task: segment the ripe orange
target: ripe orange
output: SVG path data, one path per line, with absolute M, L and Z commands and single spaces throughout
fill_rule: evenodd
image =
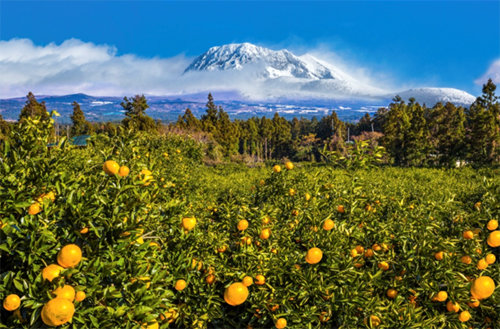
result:
M 480 303 L 480 301 L 474 298 L 471 298 L 471 301 L 467 303 L 469 307 L 474 308 L 475 308 L 479 307 Z
M 259 237 L 264 240 L 265 240 L 269 239 L 271 232 L 269 228 L 264 228 L 266 229 L 262 229 L 260 234 Z
M 111 175 L 116 175 L 119 171 L 120 167 L 118 163 L 116 161 L 110 160 L 108 160 L 104 162 L 103 166 L 103 170 L 104 170 L 106 174 Z
M 465 264 L 471 264 L 472 260 L 472 258 L 470 256 L 466 255 L 465 255 L 461 257 L 461 262 Z
M 19 308 L 21 303 L 20 297 L 18 295 L 14 294 L 10 294 L 4 299 L 3 304 L 4 309 L 8 311 L 13 311 Z
M 432 299 L 436 301 L 442 302 L 446 301 L 448 299 L 448 295 L 446 291 L 439 291 L 435 297 Z
M 490 247 L 499 247 L 500 245 L 500 230 L 497 230 L 490 233 L 487 239 L 487 242 Z
M 491 264 L 495 263 L 496 259 L 496 256 L 493 254 L 487 254 L 485 258 L 487 263 L 491 265 Z
M 308 249 L 306 256 L 305 257 L 306 262 L 310 264 L 316 264 L 320 262 L 323 256 L 323 252 L 319 248 L 315 247 Z
M 251 286 L 253 283 L 253 278 L 249 276 L 245 276 L 242 281 L 243 284 L 247 287 Z
M 255 280 L 256 278 L 255 283 L 257 285 L 264 285 L 266 281 L 265 277 L 262 275 L 260 274 L 255 277 Z
M 287 170 L 291 170 L 294 169 L 294 164 L 292 162 L 288 161 L 285 163 L 285 167 Z
M 358 256 L 358 253 L 356 249 L 352 249 L 350 253 L 351 257 L 355 258 L 356 257 Z
M 125 177 L 129 175 L 130 169 L 126 166 L 122 166 L 119 168 L 118 175 L 121 177 Z
M 222 253 L 223 253 L 227 250 L 227 246 L 226 245 L 219 247 L 218 249 L 217 247 L 217 252 Z
M 269 224 L 271 219 L 269 215 L 267 215 L 263 217 L 262 222 L 264 224 Z
M 345 211 L 345 209 L 343 205 L 339 205 L 337 208 L 337 211 L 340 213 L 344 213 Z
M 249 225 L 248 221 L 244 219 L 243 219 L 238 222 L 237 227 L 239 231 L 243 231 L 247 229 Z
M 450 312 L 452 312 L 457 313 L 460 309 L 460 305 L 458 303 L 454 303 L 450 300 L 449 300 L 446 305 L 447 310 Z
M 41 312 L 41 316 L 42 320 L 46 325 L 54 327 L 59 326 L 66 323 L 71 320 L 75 311 L 75 308 L 72 302 L 71 302 L 66 299 L 57 297 L 51 300 L 44 305 Z
M 55 278 L 59 276 L 61 271 L 65 269 L 64 268 L 56 264 L 51 264 L 47 266 L 42 270 L 42 275 L 43 279 L 50 281 L 50 282 Z
M 308 201 L 311 199 L 311 195 L 309 193 L 305 193 L 305 200 Z
M 389 266 L 388 262 L 384 261 L 383 261 L 379 263 L 378 264 L 378 268 L 384 271 L 387 271 L 388 270 L 390 266 Z
M 498 221 L 494 219 L 490 220 L 487 224 L 487 226 L 488 230 L 493 231 L 497 229 L 499 225 Z
M 462 322 L 466 322 L 470 320 L 471 318 L 471 316 L 469 312 L 467 311 L 462 311 L 459 315 L 459 320 Z
M 477 264 L 477 268 L 480 270 L 483 270 L 487 268 L 488 266 L 488 264 L 485 258 L 483 258 L 479 260 Z
M 372 245 L 372 249 L 375 251 L 377 251 L 377 252 L 382 250 L 382 247 L 378 244 L 376 243 Z
M 373 250 L 371 249 L 367 249 L 364 254 L 365 257 L 368 258 L 372 257 L 374 254 Z
M 278 329 L 282 329 L 286 327 L 287 326 L 287 322 L 285 318 L 280 318 L 276 321 L 275 326 Z
M 28 209 L 28 214 L 31 215 L 35 215 L 41 212 L 41 207 L 39 203 L 38 202 L 34 202 L 36 203 L 31 204 Z
M 360 245 L 358 245 L 355 247 L 355 251 L 356 250 L 359 255 L 360 253 L 360 255 L 364 253 L 364 247 Z
M 59 287 L 52 292 L 55 296 L 59 298 L 63 298 L 68 300 L 72 302 L 75 298 L 75 291 L 73 287 L 69 285 L 64 285 L 63 287 Z
M 244 303 L 247 298 L 248 298 L 249 292 L 247 288 L 243 283 L 239 282 L 234 282 L 236 283 L 232 283 L 229 287 L 227 287 L 224 293 L 224 299 L 228 304 L 232 306 L 236 306 L 241 304 Z
M 57 256 L 57 261 L 59 265 L 65 268 L 69 268 L 74 267 L 80 262 L 82 257 L 82 253 L 81 248 L 74 244 L 70 244 L 65 246 L 59 251 L 59 252 Z
M 370 317 L 370 321 L 372 326 L 375 327 L 379 326 L 381 324 L 381 320 L 378 316 L 374 315 L 371 315 Z
M 466 239 L 473 239 L 474 235 L 474 233 L 472 231 L 468 230 L 466 231 L 464 231 L 463 234 L 463 238 Z
M 206 283 L 209 284 L 213 284 L 215 281 L 215 276 L 213 274 L 209 274 L 206 278 Z
M 181 279 L 180 279 L 178 280 L 177 280 L 175 284 L 175 288 L 177 291 L 181 291 L 185 289 L 187 285 L 187 282 L 185 280 Z
M 440 252 L 436 252 L 434 255 L 435 259 L 439 261 L 443 259 L 444 257 L 444 252 L 442 251 L 438 251 Z
M 87 234 L 89 231 L 88 227 L 86 227 L 82 228 L 79 232 L 81 234 Z
M 193 229 L 196 225 L 196 218 L 194 217 L 184 217 L 182 220 L 182 225 L 185 230 L 189 231 Z
M 80 302 L 84 300 L 86 297 L 86 295 L 84 291 L 79 291 L 77 292 L 76 293 L 75 300 L 76 302 Z
M 282 172 L 281 171 L 281 167 L 280 165 L 276 165 L 271 169 L 276 173 Z
M 397 290 L 392 288 L 387 290 L 387 296 L 392 299 L 396 298 L 398 294 Z
M 289 194 L 290 196 L 294 196 L 296 194 L 296 190 L 292 188 L 289 189 Z
M 478 300 L 486 299 L 492 295 L 495 289 L 495 284 L 493 280 L 488 276 L 482 276 L 474 280 L 472 285 L 471 290 L 472 297 Z

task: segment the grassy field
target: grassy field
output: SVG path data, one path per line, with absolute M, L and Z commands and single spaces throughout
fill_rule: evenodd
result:
M 500 239 L 494 220 L 500 218 L 500 172 L 496 169 L 452 169 L 380 168 L 350 171 L 309 163 L 280 163 L 254 168 L 231 164 L 208 167 L 204 165 L 202 145 L 176 137 L 129 136 L 112 138 L 95 136 L 86 149 L 59 146 L 48 150 L 39 130 L 37 139 L 33 130 L 31 136 L 2 146 L 0 226 L 0 298 L 5 301 L 1 313 L 0 328 L 28 328 L 60 325 L 65 328 L 205 328 L 293 328 L 316 327 L 333 328 L 500 328 L 500 293 L 495 287 L 500 281 L 499 251 Z

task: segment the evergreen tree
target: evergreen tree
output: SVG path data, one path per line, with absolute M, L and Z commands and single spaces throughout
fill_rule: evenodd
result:
M 126 96 L 121 104 L 121 106 L 124 108 L 126 117 L 122 121 L 122 123 L 126 128 L 141 131 L 148 131 L 150 132 L 157 131 L 157 126 L 155 120 L 145 114 L 145 112 L 149 107 L 146 99 L 144 95 L 137 95 L 133 98 L 129 100 Z
M 466 138 L 467 142 L 467 156 L 469 161 L 481 164 L 489 164 L 499 161 L 500 151 L 500 110 L 497 96 L 495 94 L 496 87 L 490 78 L 487 83 L 483 86 L 483 93 L 469 108 L 467 112 Z
M 7 139 L 8 136 L 10 131 L 10 127 L 8 123 L 4 120 L 2 115 L 0 113 L 0 140 L 4 140 Z
M 73 114 L 71 115 L 71 119 L 73 124 L 71 128 L 71 136 L 75 136 L 87 134 L 91 133 L 92 129 L 92 125 L 87 121 L 83 112 L 81 109 L 79 104 L 75 101 L 72 103 L 73 109 Z
M 179 116 L 178 120 L 176 125 L 182 129 L 186 129 L 192 131 L 197 131 L 201 129 L 201 124 L 199 120 L 193 115 L 192 111 L 188 108 L 187 108 L 183 116 Z
M 212 96 L 210 92 L 208 95 L 208 100 L 206 106 L 206 113 L 202 116 L 201 121 L 203 131 L 207 132 L 212 133 L 214 132 L 217 126 L 217 116 L 218 110 L 215 104 Z
M 27 100 L 20 114 L 19 119 L 20 122 L 24 121 L 27 118 L 31 118 L 38 117 L 42 120 L 49 120 L 49 115 L 46 108 L 45 102 L 39 103 L 33 93 L 29 92 L 27 96 Z

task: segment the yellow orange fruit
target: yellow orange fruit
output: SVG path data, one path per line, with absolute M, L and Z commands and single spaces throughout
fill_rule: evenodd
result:
M 266 281 L 265 277 L 262 275 L 260 274 L 255 277 L 255 280 L 256 278 L 255 283 L 257 285 L 264 285 Z
M 436 252 L 434 255 L 435 259 L 439 261 L 443 259 L 444 257 L 444 252 L 442 251 L 438 251 L 440 252 Z
M 323 256 L 323 252 L 319 248 L 315 247 L 308 249 L 306 256 L 305 257 L 306 262 L 310 264 L 316 264 L 320 262 Z
M 185 230 L 189 231 L 193 229 L 196 225 L 196 218 L 194 217 L 184 217 L 182 220 L 182 225 Z
M 232 306 L 236 306 L 241 304 L 245 302 L 248 297 L 249 293 L 248 289 L 243 283 L 239 282 L 234 282 L 236 283 L 232 283 L 229 287 L 227 287 L 224 293 L 224 299 L 226 303 Z
M 360 245 L 358 245 L 355 247 L 355 251 L 356 250 L 359 255 L 360 253 L 360 255 L 364 253 L 364 247 Z
M 41 207 L 39 203 L 38 202 L 34 202 L 36 203 L 31 204 L 28 209 L 28 214 L 31 215 L 35 215 L 41 212 Z
M 180 279 L 178 280 L 177 280 L 175 284 L 175 288 L 177 291 L 181 291 L 185 289 L 187 285 L 187 282 L 185 280 L 181 279 Z
M 488 266 L 488 264 L 485 258 L 483 258 L 479 260 L 477 264 L 477 268 L 480 270 L 483 270 L 487 268 Z
M 495 248 L 500 246 L 500 230 L 497 230 L 490 233 L 487 239 L 487 242 L 490 247 L 494 247 Z
M 206 280 L 205 280 L 207 284 L 213 284 L 215 281 L 215 276 L 213 274 L 209 274 L 206 278 Z
M 125 177 L 129 175 L 130 171 L 130 169 L 126 166 L 122 166 L 119 168 L 118 175 L 121 177 Z
M 64 269 L 64 268 L 56 264 L 51 264 L 47 266 L 42 270 L 42 275 L 43 279 L 47 280 L 51 282 L 52 280 L 60 275 L 61 271 L 65 270 Z
M 493 279 L 488 276 L 482 276 L 474 280 L 472 285 L 471 290 L 472 297 L 478 300 L 486 299 L 492 295 L 495 289 L 495 284 L 493 280 Z
M 465 255 L 461 257 L 461 262 L 465 264 L 471 264 L 472 260 L 472 258 L 470 256 L 466 255 Z
M 73 303 L 66 299 L 57 297 L 47 302 L 43 307 L 41 312 L 41 316 L 42 320 L 46 325 L 54 327 L 59 326 L 66 323 L 71 320 L 74 314 L 75 310 Z
M 10 294 L 4 299 L 3 304 L 4 309 L 8 311 L 13 311 L 19 308 L 21 303 L 20 297 L 18 295 L 14 294 Z
M 264 228 L 266 229 L 262 229 L 260 234 L 259 237 L 264 240 L 270 239 L 269 238 L 271 234 L 271 230 L 268 228 Z
M 287 170 L 291 170 L 294 169 L 294 164 L 292 162 L 288 161 L 285 163 L 285 167 Z
M 245 276 L 242 281 L 243 284 L 247 287 L 251 286 L 253 283 L 253 278 L 249 276 Z
M 473 239 L 474 235 L 473 231 L 467 230 L 468 231 L 464 231 L 463 234 L 463 238 L 466 239 Z
M 311 195 L 309 193 L 305 193 L 305 197 L 304 195 L 306 201 L 309 201 L 311 199 Z
M 393 288 L 389 289 L 388 289 L 386 294 L 389 298 L 393 299 L 397 297 L 398 293 L 396 289 L 391 289 Z
M 104 172 L 109 175 L 116 175 L 119 171 L 120 167 L 119 165 L 116 161 L 110 160 L 108 160 L 104 162 L 103 167 Z
M 471 316 L 469 312 L 467 311 L 462 311 L 459 315 L 459 321 L 464 322 L 466 322 L 470 320 L 471 318 Z
M 77 302 L 79 302 L 83 301 L 86 297 L 86 295 L 84 291 L 78 291 L 77 293 L 76 291 L 75 300 Z
M 272 168 L 275 173 L 277 173 L 281 172 L 281 166 L 279 165 L 274 165 L 276 166 L 272 166 L 274 167 Z
M 498 220 L 493 219 L 491 220 L 487 223 L 487 226 L 488 230 L 493 231 L 497 229 L 499 225 Z
M 372 249 L 375 251 L 377 251 L 377 252 L 382 250 L 382 247 L 378 244 L 376 243 L 372 245 Z
M 365 250 L 364 256 L 367 258 L 371 258 L 374 254 L 373 250 L 369 248 Z
M 496 260 L 496 256 L 493 254 L 487 254 L 485 258 L 486 262 L 491 265 L 492 264 L 494 264 Z
M 275 327 L 278 329 L 282 329 L 286 327 L 287 326 L 287 322 L 286 319 L 282 318 L 279 318 L 275 323 Z
M 88 227 L 86 227 L 82 228 L 79 232 L 81 234 L 87 234 L 89 231 Z
M 370 321 L 372 326 L 375 327 L 379 326 L 381 324 L 381 320 L 378 316 L 374 315 L 371 315 L 370 317 Z
M 75 267 L 81 260 L 82 256 L 82 252 L 79 246 L 78 246 L 74 244 L 70 244 L 65 246 L 58 252 L 57 259 L 58 264 L 64 268 L 68 268 Z
M 243 219 L 238 222 L 237 227 L 239 231 L 243 231 L 247 229 L 249 225 L 248 221 L 244 219 Z
M 460 309 L 460 305 L 457 303 L 455 303 L 450 300 L 449 300 L 446 305 L 447 310 L 450 312 L 452 312 L 457 313 Z
M 64 285 L 63 287 L 59 287 L 52 292 L 56 297 L 60 298 L 64 298 L 72 302 L 74 301 L 75 297 L 75 291 L 73 287 L 69 285 Z
M 480 303 L 480 301 L 474 298 L 472 298 L 470 302 L 467 303 L 469 307 L 474 308 L 475 308 L 479 307 Z
M 339 205 L 337 208 L 337 211 L 340 213 L 345 213 L 345 209 L 343 205 Z
M 388 262 L 384 261 L 378 263 L 378 268 L 384 271 L 387 271 L 388 270 L 390 266 L 389 266 Z
M 446 291 L 439 291 L 435 297 L 434 296 L 434 300 L 441 302 L 443 302 L 447 300 L 448 299 L 448 295 Z

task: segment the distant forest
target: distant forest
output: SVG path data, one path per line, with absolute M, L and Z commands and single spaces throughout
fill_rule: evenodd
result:
M 321 118 L 295 118 L 288 121 L 277 113 L 272 118 L 254 117 L 247 120 L 232 120 L 221 106 L 217 106 L 209 93 L 205 114 L 197 119 L 188 107 L 176 122 L 166 123 L 156 121 L 147 115 L 148 103 L 144 94 L 129 98 L 125 97 L 121 105 L 125 111 L 125 118 L 119 123 L 89 123 L 78 103 L 73 102 L 72 126 L 54 128 L 54 137 L 69 135 L 102 134 L 115 135 L 129 130 L 160 134 L 179 134 L 193 138 L 205 144 L 207 156 L 215 162 L 224 161 L 253 162 L 286 158 L 297 161 L 323 161 L 325 149 L 331 154 L 336 153 L 339 157 L 346 156 L 362 141 L 372 149 L 384 149 L 384 163 L 400 166 L 441 166 L 450 167 L 465 163 L 477 165 L 491 165 L 500 163 L 500 107 L 498 98 L 495 94 L 496 86 L 490 79 L 483 87 L 482 94 L 469 108 L 457 107 L 451 103 L 437 103 L 432 108 L 420 104 L 411 98 L 407 104 L 397 95 L 387 108 L 380 108 L 373 117 L 367 113 L 357 123 L 341 122 L 335 112 Z M 44 102 L 38 102 L 30 91 L 25 105 L 20 111 L 19 122 L 29 117 L 48 121 L 49 116 Z M 0 140 L 8 139 L 12 126 L 19 123 L 8 123 L 0 116 Z

